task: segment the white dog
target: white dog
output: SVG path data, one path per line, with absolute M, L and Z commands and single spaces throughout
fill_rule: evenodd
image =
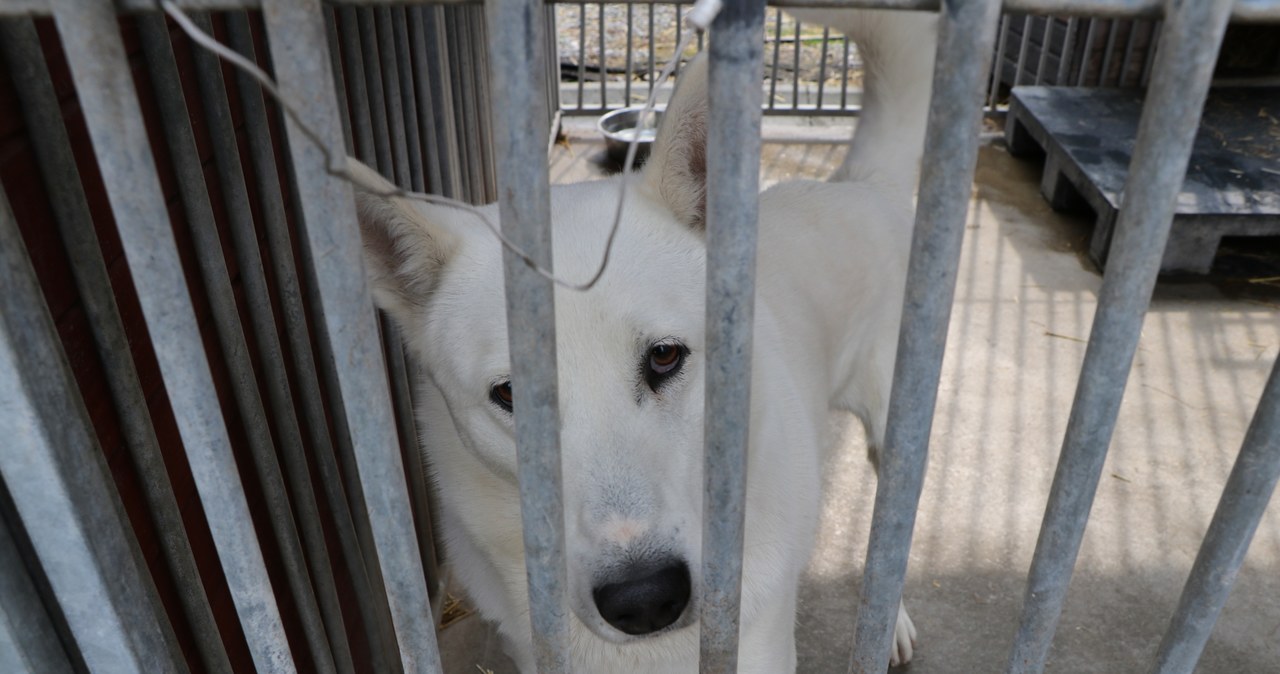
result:
M 551 188 L 555 273 L 572 280 L 590 276 L 601 259 L 621 180 L 634 180 L 608 269 L 593 290 L 555 292 L 572 672 L 663 674 L 697 671 L 704 392 L 706 71 L 704 62 L 684 70 L 647 166 L 637 175 Z M 823 454 L 829 409 L 849 410 L 862 419 L 873 454 L 883 439 L 912 223 L 912 200 L 922 143 L 933 57 L 934 16 L 885 12 L 806 13 L 856 38 L 867 66 L 863 117 L 848 158 L 834 182 L 794 181 L 761 193 L 739 671 L 776 674 L 796 669 L 794 623 L 798 581 L 813 547 L 821 500 Z M 521 394 L 511 388 L 500 245 L 474 214 L 360 193 L 359 212 L 374 300 L 395 319 L 425 377 L 418 383 L 419 418 L 440 498 L 442 530 L 451 570 L 485 618 L 495 621 L 522 673 L 534 672 L 511 413 Z M 892 662 L 910 659 L 916 633 L 904 609 L 899 613 Z M 363 180 L 387 184 L 360 165 Z M 484 207 L 496 222 L 496 205 Z

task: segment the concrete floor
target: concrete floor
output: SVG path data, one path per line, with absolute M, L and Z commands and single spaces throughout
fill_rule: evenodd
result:
M 919 511 L 905 597 L 921 637 L 911 671 L 919 674 L 1003 671 L 1016 627 L 1027 573 L 1083 357 L 1102 277 L 1084 256 L 1090 220 L 1053 213 L 1038 193 L 1039 166 L 1011 158 L 994 136 L 981 148 L 933 432 L 930 466 Z M 1280 343 L 1280 294 L 1261 284 L 1220 280 L 1160 284 L 1147 320 L 1048 668 L 1049 672 L 1146 672 L 1177 600 Z M 856 421 L 833 416 L 832 434 L 844 448 L 833 455 L 820 539 L 801 592 L 797 631 L 800 672 L 845 672 L 874 488 Z M 1200 672 L 1278 672 L 1280 666 L 1280 507 L 1275 502 L 1260 527 L 1226 609 L 1201 660 Z M 762 175 L 766 184 L 796 176 L 823 177 L 843 158 L 842 129 L 786 121 L 767 124 Z M 449 673 L 512 672 L 487 624 L 471 615 L 441 633 Z M 567 182 L 599 175 L 602 149 L 588 125 L 571 120 L 568 143 L 557 146 L 552 158 L 552 181 Z

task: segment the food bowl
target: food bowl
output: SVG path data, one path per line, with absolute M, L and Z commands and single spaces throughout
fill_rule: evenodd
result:
M 610 160 L 620 166 L 624 163 L 629 145 L 638 132 L 639 138 L 637 143 L 636 166 L 642 164 L 647 156 L 657 134 L 657 128 L 660 124 L 663 112 L 660 108 L 652 111 L 647 125 L 637 130 L 643 108 L 639 107 L 619 109 L 603 115 L 598 122 L 598 127 L 606 142 L 606 151 Z

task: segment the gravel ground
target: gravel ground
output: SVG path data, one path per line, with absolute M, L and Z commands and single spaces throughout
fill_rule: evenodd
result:
M 631 53 L 630 74 L 634 81 L 647 81 L 656 74 L 649 71 L 650 52 L 653 52 L 654 67 L 658 72 L 672 55 L 678 41 L 676 28 L 688 7 L 673 5 L 619 4 L 558 4 L 556 8 L 556 39 L 562 70 L 561 81 L 599 80 L 602 60 L 610 81 L 623 82 L 629 72 L 627 54 Z M 830 84 L 839 85 L 845 70 L 845 39 L 833 30 L 825 44 L 825 70 L 824 63 L 824 30 L 821 26 L 798 25 L 795 20 L 773 8 L 768 8 L 765 22 L 766 82 L 771 76 L 779 82 L 816 82 L 820 77 Z M 856 48 L 849 44 L 847 63 L 853 70 L 848 86 L 858 89 L 861 85 Z M 698 49 L 694 44 L 681 56 L 685 59 L 692 57 Z M 629 44 L 627 25 L 633 26 Z

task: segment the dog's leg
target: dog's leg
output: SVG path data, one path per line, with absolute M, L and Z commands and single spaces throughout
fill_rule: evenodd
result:
M 904 602 L 900 601 L 900 605 L 895 627 L 894 640 L 890 656 L 890 666 L 897 666 L 909 663 L 913 655 L 913 650 L 916 643 L 916 629 L 908 614 Z

